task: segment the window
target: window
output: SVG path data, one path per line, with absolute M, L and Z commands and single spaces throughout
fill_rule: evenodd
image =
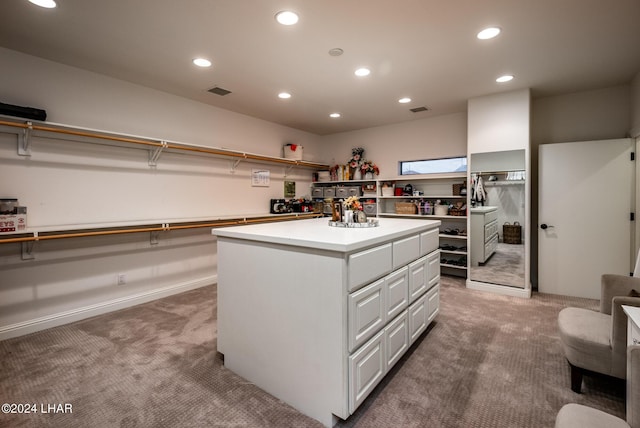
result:
M 410 161 L 400 161 L 399 163 L 400 175 L 429 174 L 440 173 L 467 172 L 467 157 L 454 157 L 450 158 L 433 159 Z

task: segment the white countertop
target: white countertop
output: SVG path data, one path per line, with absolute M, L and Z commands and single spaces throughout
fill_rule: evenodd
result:
M 473 213 L 485 213 L 497 210 L 497 207 L 495 206 L 482 206 L 478 207 L 470 208 L 470 212 Z
M 378 227 L 364 228 L 346 228 L 329 226 L 329 217 L 324 218 L 228 227 L 212 229 L 212 234 L 224 238 L 231 238 L 273 243 L 310 248 L 343 252 L 350 252 L 406 236 L 426 231 L 440 226 L 441 222 L 437 220 L 380 218 Z

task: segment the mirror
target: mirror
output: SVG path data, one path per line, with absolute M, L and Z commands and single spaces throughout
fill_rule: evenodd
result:
M 525 150 L 515 150 L 511 151 L 470 154 L 470 207 L 469 211 L 470 251 L 469 279 L 473 281 L 521 288 L 525 288 L 525 223 L 526 202 Z

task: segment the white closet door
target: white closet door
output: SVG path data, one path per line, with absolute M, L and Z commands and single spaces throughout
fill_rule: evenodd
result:
M 539 292 L 600 299 L 600 276 L 605 273 L 628 275 L 633 271 L 632 240 L 635 223 L 629 220 L 634 206 L 633 188 L 635 165 L 630 159 L 633 145 L 630 139 L 594 141 L 540 145 L 539 153 L 539 177 L 538 256 Z

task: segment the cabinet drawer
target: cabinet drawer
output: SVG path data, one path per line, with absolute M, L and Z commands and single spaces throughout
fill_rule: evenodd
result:
M 399 268 L 416 259 L 420 256 L 420 239 L 419 235 L 416 235 L 393 242 L 393 269 Z
M 349 196 L 348 191 L 348 189 L 344 187 L 337 187 L 335 193 L 335 197 L 338 198 L 346 198 Z
M 391 320 L 392 319 L 406 309 L 408 305 L 409 284 L 408 267 L 406 266 L 385 277 L 386 305 L 386 319 Z
M 348 300 L 348 314 L 349 332 L 348 336 L 349 346 L 349 352 L 353 352 L 356 348 L 365 342 L 383 327 L 386 322 L 385 280 L 381 279 L 349 295 Z
M 348 258 L 348 290 L 352 291 L 363 285 L 383 276 L 392 271 L 392 244 L 388 243 L 381 246 L 376 247 L 357 253 L 351 254 Z
M 431 288 L 439 282 L 440 278 L 440 250 L 436 250 L 427 256 L 427 288 Z
M 485 242 L 492 238 L 492 236 L 498 232 L 497 221 L 493 221 L 485 225 Z
M 420 256 L 426 255 L 439 248 L 439 228 L 434 229 L 420 234 Z
M 423 257 L 409 264 L 409 302 L 412 302 L 427 290 L 427 257 Z
M 386 374 L 385 353 L 385 331 L 381 331 L 349 358 L 349 413 L 353 413 Z
M 425 331 L 427 326 L 428 312 L 427 295 L 424 295 L 411 304 L 408 309 L 409 333 L 409 338 L 410 344 L 414 343 L 421 333 Z
M 347 190 L 348 196 L 360 196 L 360 188 L 358 187 L 348 187 Z
M 409 332 L 407 312 L 406 309 L 404 312 L 391 322 L 388 325 L 385 329 L 385 358 L 387 371 L 396 364 L 409 347 Z
M 440 287 L 438 283 L 437 285 L 428 292 L 426 296 L 427 302 L 428 313 L 427 320 L 427 326 L 435 318 L 439 311 L 439 291 Z
M 493 221 L 497 221 L 498 211 L 496 210 L 495 210 L 485 213 L 485 223 L 489 223 Z
M 321 187 L 316 187 L 312 188 L 312 197 L 315 198 L 323 198 L 324 196 L 324 189 Z

